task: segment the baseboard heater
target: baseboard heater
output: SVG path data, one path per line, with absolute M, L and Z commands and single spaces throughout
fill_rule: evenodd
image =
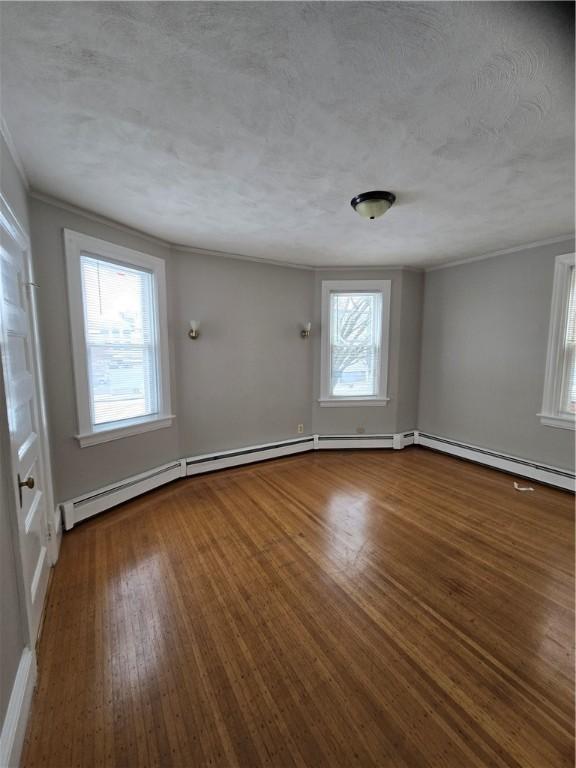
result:
M 186 472 L 185 460 L 177 460 L 173 462 L 140 474 L 61 504 L 65 528 L 69 530 L 76 524 L 96 514 L 133 498 L 164 484 L 185 476 Z
M 315 438 L 315 448 L 321 450 L 348 449 L 384 449 L 388 448 L 397 449 L 401 449 L 414 443 L 414 432 L 388 434 L 373 434 L 365 435 L 361 434 L 351 435 L 317 435 Z
M 186 459 L 186 474 L 189 476 L 265 460 L 314 450 L 314 436 L 307 436 L 303 438 L 221 452 Z
M 512 456 L 418 431 L 416 431 L 414 442 L 418 445 L 442 452 L 477 463 L 489 466 L 515 475 L 574 492 L 576 484 L 576 475 L 569 471 Z
M 416 444 L 505 471 L 511 474 L 527 478 L 574 492 L 575 478 L 573 473 L 563 470 L 417 431 L 403 433 L 370 435 L 310 435 L 294 439 L 192 457 L 172 462 L 61 504 L 65 528 L 69 530 L 76 524 L 92 516 L 164 484 L 180 478 L 315 450 L 370 449 L 399 449 Z

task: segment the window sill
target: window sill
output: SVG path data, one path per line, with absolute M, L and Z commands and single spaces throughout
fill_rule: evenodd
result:
M 381 407 L 386 406 L 390 399 L 391 398 L 320 398 L 318 401 L 320 407 L 343 407 L 366 406 L 377 406 Z
M 120 426 L 103 429 L 75 436 L 82 448 L 131 436 L 171 426 L 172 422 L 176 416 L 173 415 L 164 416 L 138 420 L 130 420 L 124 423 Z
M 542 424 L 548 426 L 571 430 L 576 430 L 576 417 L 552 415 L 539 413 L 538 415 Z

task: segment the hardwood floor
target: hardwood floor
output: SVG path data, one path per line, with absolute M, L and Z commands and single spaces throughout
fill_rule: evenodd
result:
M 513 477 L 417 448 L 402 451 L 320 452 L 184 480 L 106 513 L 66 534 L 52 584 L 40 649 L 40 675 L 23 761 L 23 766 L 188 766 L 196 768 L 323 766 L 554 768 L 573 765 L 573 495 L 534 484 L 535 493 L 514 491 Z

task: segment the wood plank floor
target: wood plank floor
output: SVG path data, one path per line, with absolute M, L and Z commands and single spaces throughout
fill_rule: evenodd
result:
M 329 766 L 554 768 L 573 765 L 573 496 L 537 484 L 533 493 L 516 492 L 510 476 L 417 448 L 401 451 L 319 452 L 179 481 L 81 525 L 65 536 L 52 585 L 39 651 L 40 676 L 23 758 L 23 766 L 126 766 L 254 767 Z

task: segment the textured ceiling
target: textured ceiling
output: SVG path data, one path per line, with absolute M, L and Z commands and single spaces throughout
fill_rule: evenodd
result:
M 572 3 L 493 2 L 399 3 L 105 2 L 1 3 L 2 110 L 33 188 L 173 242 L 256 257 L 315 265 L 432 265 L 574 232 L 574 68 Z M 389 189 L 397 194 L 397 203 L 381 220 L 362 221 L 348 205 L 353 194 L 372 189 Z

